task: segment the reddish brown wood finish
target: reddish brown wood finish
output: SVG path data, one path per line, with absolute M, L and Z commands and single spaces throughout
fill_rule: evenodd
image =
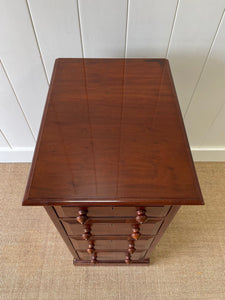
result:
M 131 236 L 134 240 L 138 240 L 139 239 L 141 235 L 140 231 L 140 227 L 139 224 L 134 224 L 132 227 L 132 231 Z
M 131 254 L 132 254 L 136 251 L 135 244 L 135 243 L 132 239 L 131 241 L 129 241 L 128 253 Z
M 88 219 L 87 214 L 88 210 L 86 209 L 80 209 L 78 212 L 79 216 L 77 218 L 76 216 L 76 220 L 81 224 L 85 224 L 86 223 Z
M 87 216 L 88 218 L 97 217 L 118 217 L 135 218 L 137 215 L 137 210 L 139 210 L 139 207 L 102 207 L 98 206 L 100 207 L 92 207 L 88 208 Z M 55 209 L 57 213 L 58 217 L 66 218 L 67 217 L 72 217 L 76 218 L 79 214 L 79 207 L 55 206 Z M 170 207 L 169 205 L 165 206 L 145 207 L 145 214 L 149 217 L 165 217 L 169 211 Z
M 150 257 L 151 254 L 154 249 L 163 235 L 169 225 L 178 211 L 180 207 L 181 206 L 175 205 L 177 206 L 172 206 L 169 213 L 168 214 L 159 230 L 157 235 L 155 237 L 151 245 L 148 249 L 145 255 L 145 257 Z
M 78 223 L 75 219 L 65 219 L 61 220 L 62 223 L 68 235 L 76 235 L 83 234 L 83 239 L 89 240 L 92 235 L 126 235 L 128 236 L 132 234 L 132 238 L 137 239 L 143 234 L 148 235 L 155 235 L 158 231 L 164 219 L 152 221 L 144 224 L 138 225 L 140 224 L 135 224 L 135 220 L 127 220 L 130 222 L 124 222 L 127 221 L 123 219 L 121 220 L 116 219 L 115 223 L 113 218 L 107 218 L 109 219 L 98 220 L 98 222 L 93 221 L 92 223 L 82 225 Z
M 136 251 L 132 256 L 126 251 L 122 251 L 124 250 L 120 249 L 116 251 L 97 251 L 93 254 L 86 253 L 88 252 L 86 251 L 78 251 L 78 254 L 81 259 L 82 260 L 87 261 L 85 260 L 90 260 L 93 256 L 95 254 L 96 263 L 99 260 L 103 261 L 112 260 L 110 261 L 117 260 L 124 260 L 124 262 L 127 255 L 129 256 L 131 260 L 143 260 L 145 253 L 145 251 Z
M 104 260 L 105 261 L 99 260 L 95 262 L 97 263 L 94 264 L 90 262 L 90 260 L 85 261 L 81 260 L 74 259 L 73 262 L 74 265 L 77 266 L 93 266 L 97 264 L 97 265 L 106 266 L 125 266 L 126 264 L 127 263 L 123 260 Z M 133 263 L 129 263 L 129 266 L 137 266 L 135 265 L 145 266 L 149 265 L 150 260 L 149 259 L 146 259 L 142 260 L 135 260 L 131 262 Z
M 171 75 L 168 61 L 164 59 L 58 59 L 55 65 L 30 173 L 22 205 L 43 205 L 74 257 L 74 265 L 124 265 L 147 264 L 151 253 L 181 205 L 188 204 L 204 204 L 196 175 Z
M 141 239 L 141 238 L 137 241 L 125 239 L 121 240 L 117 235 L 116 239 L 112 239 L 111 235 L 107 235 L 112 240 L 108 240 L 107 241 L 106 236 L 101 236 L 100 240 L 98 236 L 93 240 L 86 241 L 82 240 L 78 240 L 74 237 L 70 237 L 70 239 L 74 247 L 77 251 L 85 251 L 88 249 L 93 249 L 93 247 L 96 251 L 100 250 L 121 249 L 124 251 L 127 251 L 131 253 L 134 249 L 139 250 L 145 250 L 149 249 L 151 242 L 152 244 L 153 238 L 145 239 Z
M 95 252 L 95 248 L 94 245 L 95 247 L 95 242 L 93 241 L 89 241 L 89 242 L 88 246 L 87 251 L 89 254 L 93 254 Z
M 136 221 L 140 224 L 141 224 L 145 223 L 148 219 L 148 217 L 146 215 L 146 210 L 144 209 L 139 209 L 137 210 L 137 214 Z
M 58 219 L 53 207 L 45 206 L 47 207 L 44 207 L 49 216 L 60 234 L 70 251 L 74 257 L 75 259 L 79 259 L 79 258 L 76 251 L 73 246 L 71 242 L 71 241 L 66 233 L 66 232 L 59 219 Z
M 58 59 L 55 65 L 49 93 L 23 204 L 28 205 L 74 205 L 97 206 L 102 204 L 106 205 L 132 205 L 136 206 L 188 204 L 203 204 L 202 198 L 194 168 L 170 71 L 168 61 L 164 59 Z
M 91 237 L 92 236 L 91 231 L 91 225 L 87 224 L 83 226 L 83 231 L 82 238 L 85 240 L 89 240 Z M 74 233 L 71 229 L 71 233 L 74 234 Z M 76 229 L 75 232 L 77 233 Z M 64 224 L 65 226 L 65 223 Z

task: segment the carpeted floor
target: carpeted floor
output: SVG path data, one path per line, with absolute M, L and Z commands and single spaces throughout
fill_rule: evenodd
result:
M 22 207 L 21 204 L 30 164 L 0 164 L 1 230 L 1 287 L 0 298 L 6 300 L 35 299 L 65 300 L 73 299 L 108 300 L 112 299 L 131 300 L 149 299 L 156 300 L 184 300 L 196 299 L 225 300 L 225 163 L 196 163 L 197 170 L 206 206 L 196 206 L 182 207 L 155 250 L 151 261 L 151 265 L 146 267 L 73 267 L 71 255 L 42 207 Z

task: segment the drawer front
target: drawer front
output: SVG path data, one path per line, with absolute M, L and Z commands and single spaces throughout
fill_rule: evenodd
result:
M 122 250 L 117 251 L 119 252 L 98 252 L 96 253 L 97 255 L 96 259 L 102 261 L 108 261 L 106 260 L 112 261 L 121 260 L 119 261 L 124 261 L 127 254 L 127 252 Z M 78 251 L 79 258 L 82 260 L 87 261 L 91 260 L 91 255 L 84 251 Z M 133 254 L 132 255 L 132 260 L 139 260 L 144 259 L 144 256 L 146 251 L 139 251 L 141 252 L 136 252 Z
M 93 235 L 102 235 L 106 236 L 115 235 L 125 235 L 129 236 L 132 232 L 132 224 L 128 223 L 94 223 L 90 225 L 91 233 Z M 84 227 L 75 220 L 71 219 L 72 220 L 61 220 L 65 229 L 66 229 L 68 235 L 77 235 L 81 236 L 82 235 L 84 231 Z M 163 221 L 164 220 L 160 220 L 153 223 L 147 223 L 140 225 L 140 232 L 141 234 L 150 235 L 155 235 L 158 231 Z
M 137 209 L 139 208 L 133 207 L 89 207 L 91 208 L 87 208 L 87 216 L 90 217 L 136 217 L 137 215 Z M 145 207 L 146 213 L 147 216 L 152 217 L 162 217 L 166 216 L 171 206 L 151 206 L 149 207 Z M 55 209 L 59 217 L 63 218 L 66 217 L 76 217 L 79 215 L 78 210 L 79 212 L 79 207 L 78 207 L 77 207 L 55 206 Z
M 127 251 L 129 247 L 129 241 L 128 239 L 124 240 L 92 240 L 93 244 L 96 251 L 101 250 L 110 250 L 112 251 L 121 249 L 125 251 Z M 70 238 L 71 241 L 76 251 L 87 251 L 89 244 L 89 242 L 84 240 L 77 240 L 74 238 Z M 137 251 L 143 250 L 147 250 L 149 248 L 153 238 L 151 238 L 147 240 L 140 240 L 134 241 L 134 246 Z

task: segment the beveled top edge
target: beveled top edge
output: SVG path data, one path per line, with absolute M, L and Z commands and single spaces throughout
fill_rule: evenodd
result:
M 166 198 L 156 199 L 125 198 L 115 199 L 98 199 L 100 200 L 92 199 L 88 199 L 83 199 L 24 199 L 23 206 L 83 206 L 102 206 L 103 203 L 105 207 L 106 206 L 147 206 L 170 205 L 204 205 L 203 199 L 197 198 L 191 198 L 193 199 L 187 198 L 172 199 Z
M 166 58 L 58 58 L 54 60 L 56 61 L 54 62 L 61 62 L 59 61 L 66 62 L 77 61 L 81 60 L 79 61 L 88 60 L 119 60 L 140 60 L 157 61 L 165 61 L 169 62 L 170 61 Z

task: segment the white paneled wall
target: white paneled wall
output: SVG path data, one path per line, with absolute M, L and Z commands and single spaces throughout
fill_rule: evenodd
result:
M 170 61 L 177 92 L 179 99 L 182 112 L 185 115 L 199 79 L 217 31 L 225 6 L 225 0 L 180 0 L 178 6 L 172 34 L 169 47 L 168 56 Z
M 68 0 L 64 1 L 60 0 L 28 0 L 29 7 L 34 26 L 35 33 L 36 33 L 41 54 L 43 58 L 44 66 L 46 69 L 49 83 L 54 65 L 55 58 L 62 57 L 75 57 L 79 58 L 82 57 L 82 49 L 79 18 L 77 2 L 73 0 Z
M 4 69 L 2 64 L 0 64 L 0 84 L 1 82 L 0 89 L 0 126 L 1 130 L 6 138 L 11 147 L 22 147 L 25 145 L 28 147 L 34 146 L 35 141 L 30 129 L 29 128 L 27 120 L 24 115 L 17 98 L 11 85 L 7 75 Z
M 10 1 L 6 0 L 0 0 L 0 57 L 8 75 L 9 79 L 17 97 L 18 101 L 22 107 L 24 116 L 28 122 L 33 135 L 36 137 L 38 132 L 48 86 L 39 51 L 32 26 L 27 5 L 25 0 Z M 14 122 L 13 117 L 7 123 Z M 7 133 L 3 132 L 8 139 Z M 21 136 L 23 131 L 21 127 Z M 24 146 L 28 146 L 25 143 Z
M 189 106 L 185 119 L 191 143 L 200 147 L 203 144 L 206 137 L 211 126 L 221 109 L 225 101 L 225 18 L 223 13 L 223 15 L 207 59 L 203 69 L 202 75 L 200 78 L 194 94 Z M 224 130 L 223 138 L 220 143 L 225 147 L 225 132 Z M 199 111 L 201 114 L 201 122 L 199 122 Z
M 129 11 L 127 41 L 127 47 L 126 56 L 130 58 L 149 57 L 155 58 L 162 57 L 166 57 L 167 53 L 174 20 L 177 6 L 178 3 L 177 0 L 169 0 L 167 5 L 165 5 L 165 0 L 130 0 L 129 5 Z
M 127 0 L 82 0 L 78 1 L 80 14 L 81 28 L 82 40 L 83 42 L 84 56 L 87 57 L 105 58 L 110 57 L 123 58 L 125 53 L 126 30 L 127 18 Z
M 38 131 L 54 62 L 57 57 L 118 58 L 167 57 L 170 62 L 176 88 L 190 143 L 196 160 L 225 160 L 225 0 L 68 0 L 20 0 L 14 1 L 0 0 L 0 161 L 30 161 Z
M 0 148 L 4 148 L 2 149 L 6 148 L 6 149 L 10 147 L 9 143 L 7 141 L 3 135 L 1 131 L 0 132 Z
M 202 145 L 207 148 L 214 147 L 216 146 L 214 145 L 218 145 L 222 148 L 225 148 L 225 103 L 224 103 L 222 108 L 219 111 L 212 122 L 211 126 L 208 130 L 206 134 L 205 139 L 203 139 L 203 143 Z

